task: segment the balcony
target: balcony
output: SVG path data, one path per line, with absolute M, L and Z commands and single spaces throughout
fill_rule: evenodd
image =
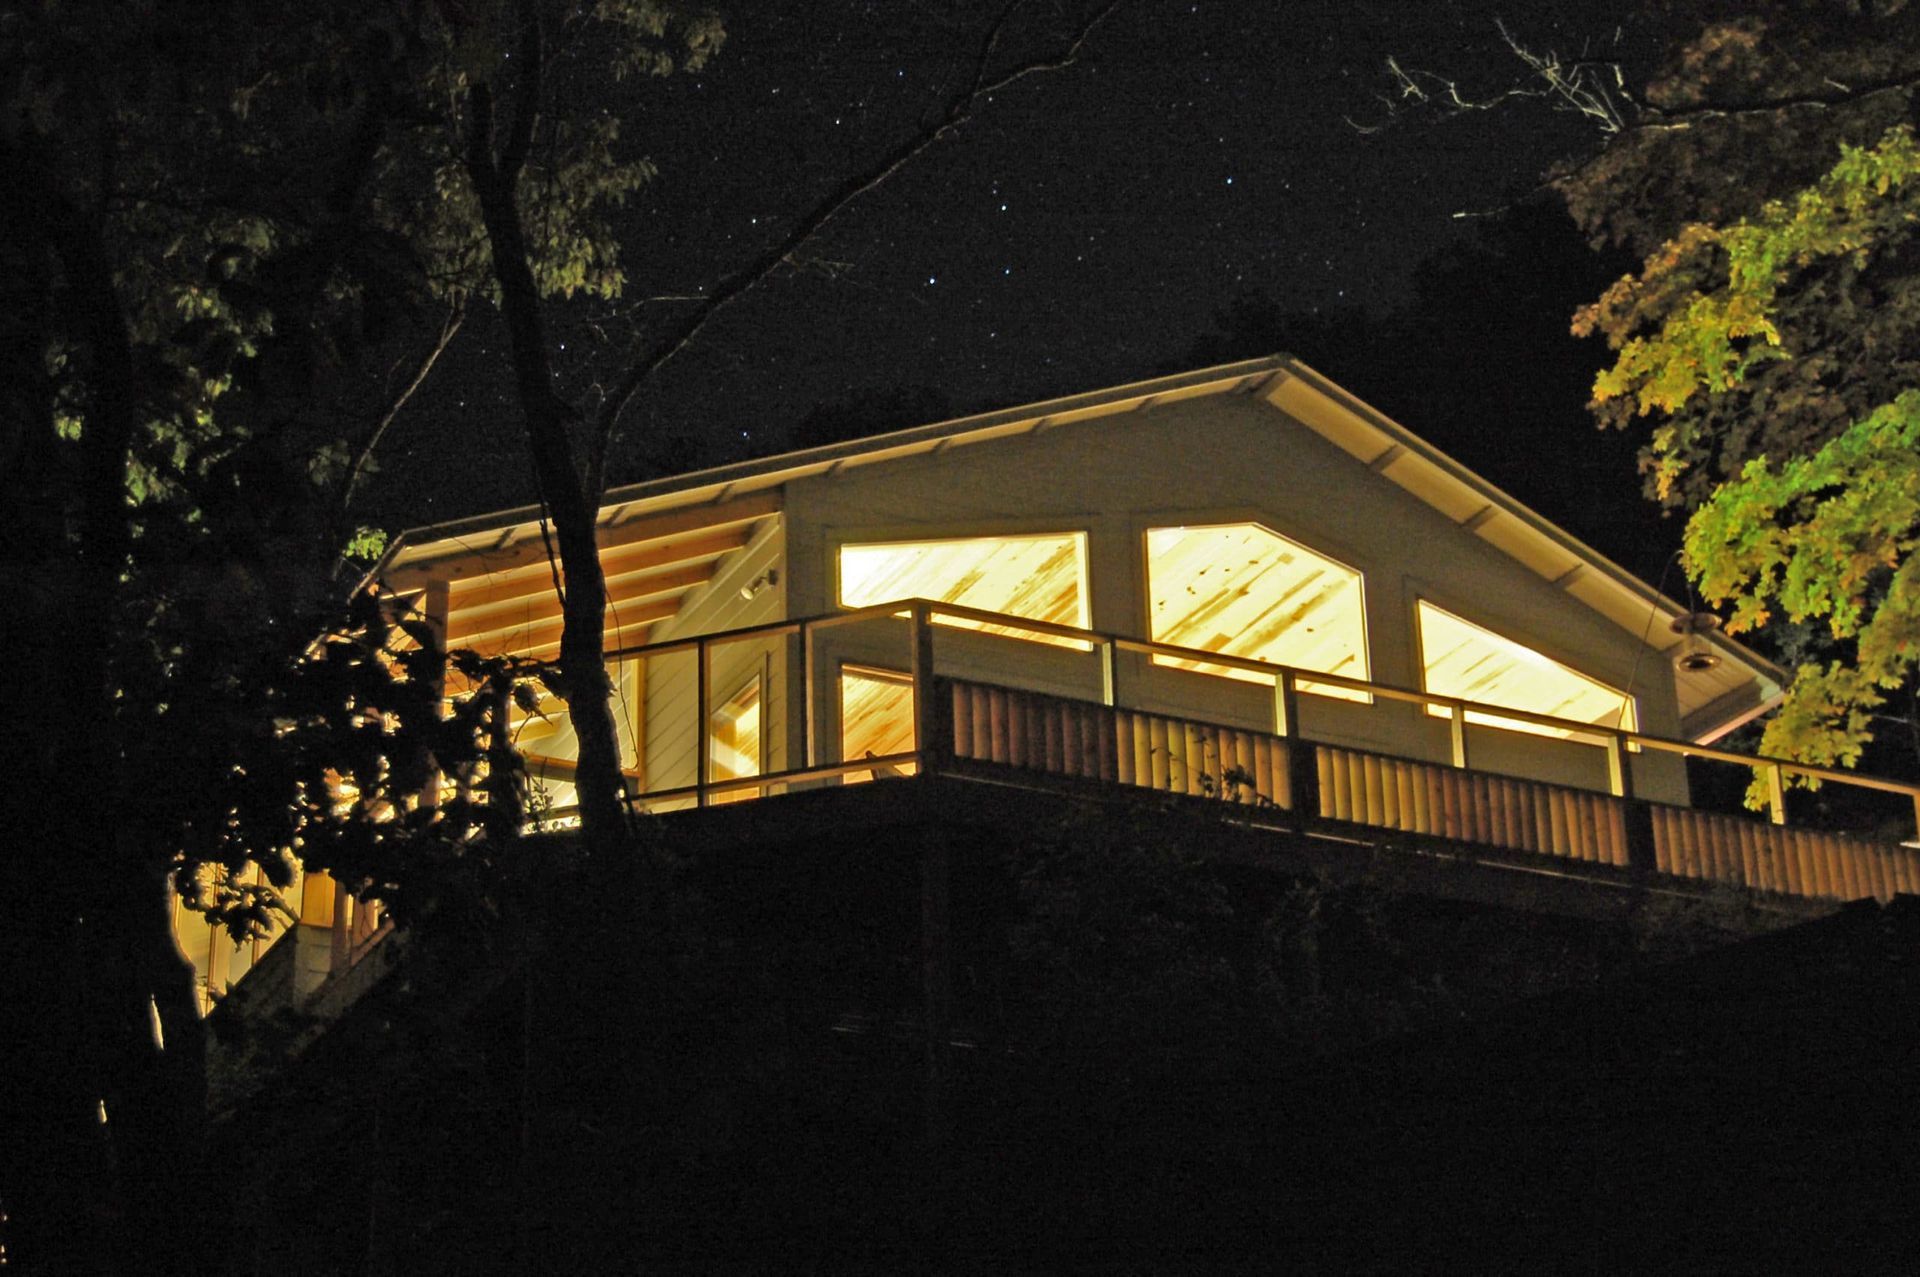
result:
M 828 787 L 936 775 L 1105 797 L 1143 791 L 1226 805 L 1239 823 L 1447 847 L 1449 855 L 1532 862 L 1630 882 L 1663 878 L 1828 903 L 1920 891 L 1920 852 L 1905 832 L 1920 807 L 1920 787 L 1346 677 L 919 599 L 609 652 L 624 699 L 628 795 L 635 810 L 664 814 Z M 1866 791 L 1891 806 L 1876 835 L 1787 824 L 1790 777 Z M 1691 766 L 1742 769 L 1762 777 L 1770 798 L 1765 819 L 1693 808 L 1686 799 Z M 550 803 L 537 823 L 549 828 L 567 825 L 573 764 L 526 747 L 530 772 Z

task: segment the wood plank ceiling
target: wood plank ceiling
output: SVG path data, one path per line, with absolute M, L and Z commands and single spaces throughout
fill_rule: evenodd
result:
M 690 593 L 709 583 L 731 556 L 741 552 L 780 510 L 778 492 L 659 513 L 600 529 L 601 561 L 605 576 L 607 648 L 646 644 L 655 626 L 677 614 Z M 558 570 L 547 558 L 545 544 L 536 534 L 487 547 L 453 546 L 438 554 L 435 547 L 386 574 L 387 589 L 394 593 L 446 591 L 444 623 L 447 646 L 485 654 L 550 659 L 558 655 L 563 619 L 556 584 Z

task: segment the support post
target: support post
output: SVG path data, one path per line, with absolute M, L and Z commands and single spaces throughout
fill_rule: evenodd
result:
M 913 605 L 910 615 L 910 669 L 913 686 L 914 747 L 919 757 L 921 775 L 929 774 L 929 762 L 941 752 L 937 726 L 941 719 L 934 704 L 935 689 L 933 639 L 930 608 L 924 602 Z
M 951 1135 L 950 1066 L 951 1015 L 951 948 L 950 911 L 951 851 L 946 831 L 936 826 L 927 830 L 922 839 L 921 908 L 922 1009 L 925 1074 L 923 1109 L 925 1138 L 931 1149 L 943 1148 Z
M 1787 822 L 1786 811 L 1786 789 L 1784 772 L 1779 764 L 1769 764 L 1766 769 L 1769 817 L 1772 824 L 1784 826 Z M 1920 798 L 1915 802 L 1920 805 Z
M 1301 734 L 1298 681 L 1294 670 L 1282 669 L 1277 677 L 1274 692 L 1274 733 L 1285 738 L 1288 796 L 1287 807 L 1300 818 L 1309 819 L 1321 816 L 1318 764 L 1315 746 Z
M 1294 672 L 1290 669 L 1282 669 L 1276 679 L 1274 690 L 1273 715 L 1275 735 L 1286 737 L 1299 735 L 1298 683 Z
M 1449 719 L 1451 763 L 1453 767 L 1464 769 L 1468 767 L 1469 761 L 1464 705 L 1455 704 L 1451 707 Z
M 1616 732 L 1606 737 L 1606 745 L 1610 792 L 1622 803 L 1623 826 L 1628 869 L 1638 878 L 1647 878 L 1658 870 L 1651 806 L 1635 797 L 1630 755 L 1625 734 Z
M 1610 791 L 1615 797 L 1630 798 L 1634 795 L 1630 765 L 1624 736 L 1615 732 L 1606 738 L 1606 748 Z
M 820 766 L 820 731 L 818 719 L 820 699 L 815 685 L 817 666 L 815 622 L 803 622 L 801 631 L 802 639 L 802 681 L 806 690 L 803 702 L 804 762 L 808 768 Z
M 705 638 L 696 642 L 696 717 L 695 728 L 696 760 L 696 806 L 703 807 L 708 805 L 708 785 L 710 773 L 711 730 L 710 717 L 710 657 L 709 646 Z
M 1109 638 L 1102 641 L 1100 649 L 1102 684 L 1102 703 L 1109 708 L 1117 706 L 1118 681 L 1117 650 L 1114 640 Z

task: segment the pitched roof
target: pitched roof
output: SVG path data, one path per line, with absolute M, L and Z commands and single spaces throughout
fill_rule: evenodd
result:
M 776 489 L 795 480 L 1037 433 L 1071 423 L 1107 419 L 1183 400 L 1226 394 L 1252 397 L 1321 435 L 1378 474 L 1657 650 L 1672 653 L 1684 640 L 1669 627 L 1692 609 L 1666 596 L 1296 358 L 1279 354 L 951 420 L 896 432 L 623 486 L 605 494 L 600 515 L 603 542 L 621 544 L 748 524 L 773 513 Z M 544 560 L 539 507 L 528 506 L 405 532 L 395 539 L 374 574 L 390 580 L 423 579 L 437 565 L 467 559 L 484 572 Z M 1788 679 L 1783 670 L 1741 645 L 1716 634 L 1706 639 L 1721 660 L 1711 670 L 1675 672 L 1685 736 L 1704 743 L 1755 717 L 1777 702 Z

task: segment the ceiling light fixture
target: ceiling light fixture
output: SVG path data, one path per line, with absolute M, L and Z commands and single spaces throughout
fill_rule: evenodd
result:
M 1673 618 L 1668 629 L 1684 638 L 1673 660 L 1674 668 L 1681 673 L 1702 673 L 1721 665 L 1722 658 L 1710 648 L 1708 637 L 1721 629 L 1721 619 L 1712 612 L 1697 611 Z

